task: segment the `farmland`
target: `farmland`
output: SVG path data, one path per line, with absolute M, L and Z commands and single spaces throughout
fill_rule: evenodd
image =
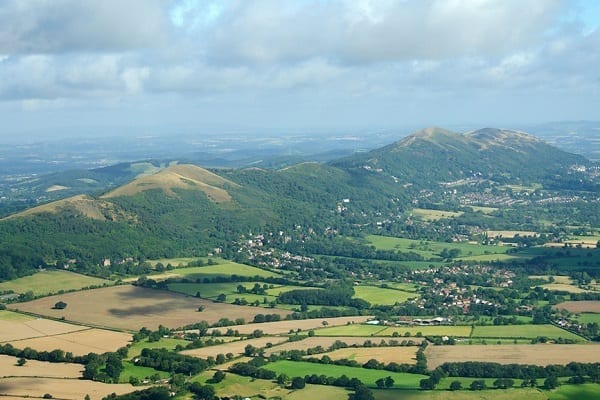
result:
M 267 346 L 270 344 L 275 345 L 287 341 L 287 337 L 262 337 L 260 338 L 242 340 L 238 340 L 218 345 L 183 351 L 182 354 L 189 355 L 197 357 L 206 358 L 210 356 L 215 357 L 219 354 L 224 354 L 231 353 L 235 355 L 242 355 L 246 346 L 250 345 L 260 349 Z
M 600 313 L 600 301 L 569 301 L 561 303 L 556 305 L 555 308 L 568 310 L 569 312 L 576 313 L 581 313 L 585 312 L 594 313 Z
M 365 363 L 371 359 L 375 359 L 380 362 L 387 364 L 391 362 L 410 364 L 414 364 L 416 361 L 416 354 L 418 347 L 414 346 L 405 346 L 403 347 L 383 347 L 345 348 L 336 350 L 325 354 L 329 356 L 333 360 L 337 360 L 344 359 L 353 360 L 361 364 Z M 321 353 L 318 357 L 322 357 Z
M 545 366 L 551 364 L 566 364 L 572 361 L 585 363 L 598 361 L 598 355 L 600 351 L 600 346 L 591 344 L 573 345 L 545 344 L 527 345 L 523 344 L 519 345 L 503 344 L 505 345 L 479 345 L 457 346 L 429 346 L 426 350 L 428 368 L 433 369 L 446 362 L 480 361 L 485 362 L 493 361 L 504 364 L 532 364 Z
M 352 324 L 348 325 L 329 327 L 315 331 L 315 335 L 320 336 L 374 336 L 388 328 L 386 327 L 377 325 L 356 324 Z
M 548 400 L 547 394 L 537 389 L 528 389 L 485 390 L 481 391 L 459 391 L 451 392 L 444 390 L 429 391 L 405 390 L 400 391 L 378 390 L 374 390 L 375 400 L 396 400 L 400 398 L 404 400 L 483 400 L 493 399 L 494 400 L 512 400 L 516 399 L 539 400 Z M 469 382 L 473 380 L 466 380 Z M 468 387 L 468 385 L 462 387 Z
M 366 341 L 375 342 L 376 344 L 380 344 L 380 339 L 376 340 L 372 337 L 331 337 L 323 336 L 321 337 L 316 336 L 304 338 L 303 340 L 282 343 L 267 349 L 265 353 L 267 356 L 274 353 L 278 353 L 282 351 L 297 350 L 306 350 L 320 346 L 324 349 L 328 348 L 337 341 L 343 342 L 349 346 L 363 346 Z
M 490 338 L 527 338 L 546 337 L 552 339 L 562 338 L 566 339 L 570 339 L 578 341 L 582 341 L 582 338 L 572 333 L 552 325 L 517 325 L 513 326 L 476 326 L 472 335 L 472 337 Z
M 107 285 L 111 284 L 111 281 L 62 270 L 46 270 L 10 281 L 0 283 L 0 291 L 11 290 L 17 293 L 24 293 L 31 291 L 35 296 L 57 293 L 60 291 L 65 291 L 78 290 L 86 287 Z
M 115 287 L 96 289 L 83 292 L 68 293 L 58 296 L 47 297 L 28 302 L 10 306 L 31 313 L 57 318 L 65 317 L 66 320 L 74 321 L 91 326 L 104 327 L 136 331 L 143 327 L 155 329 L 161 324 L 167 327 L 176 328 L 202 320 L 212 323 L 216 322 L 225 315 L 232 319 L 239 318 L 250 320 L 263 310 L 255 307 L 243 306 L 236 306 L 208 301 L 165 291 L 123 285 Z M 57 310 L 53 309 L 54 304 L 60 300 L 68 304 L 67 309 Z M 286 315 L 287 311 L 272 309 L 268 312 Z M 197 312 L 199 306 L 205 307 L 203 312 Z
M 439 326 L 423 326 L 401 327 L 390 327 L 378 333 L 377 336 L 392 336 L 396 331 L 399 336 L 406 336 L 407 331 L 411 337 L 418 336 L 419 332 L 423 336 L 443 336 L 466 337 L 470 336 L 471 331 L 471 327 L 463 325 L 458 326 L 448 325 L 443 325 Z
M 415 389 L 419 387 L 419 381 L 426 376 L 416 374 L 398 373 L 382 370 L 375 370 L 362 368 L 333 365 L 328 365 L 306 362 L 297 362 L 285 360 L 267 364 L 264 368 L 274 371 L 278 374 L 282 373 L 292 377 L 310 375 L 314 374 L 337 377 L 344 375 L 350 378 L 357 378 L 367 385 L 374 387 L 376 380 L 390 375 L 394 380 L 394 388 Z
M 355 298 L 360 298 L 367 301 L 372 304 L 387 305 L 392 305 L 396 303 L 402 303 L 406 301 L 410 298 L 416 297 L 416 294 L 392 289 L 382 288 L 371 286 L 354 286 Z
M 33 360 L 29 360 L 25 365 L 17 366 L 17 358 L 0 354 L 0 378 L 11 377 L 35 377 L 58 378 L 72 378 L 76 379 L 81 377 L 83 368 L 81 364 L 63 363 L 52 363 Z M 0 379 L 0 387 L 2 382 Z
M 284 334 L 290 331 L 306 331 L 310 329 L 322 328 L 324 326 L 336 327 L 342 325 L 359 323 L 364 322 L 373 317 L 371 316 L 355 316 L 353 317 L 347 317 L 325 318 L 301 320 L 285 320 L 273 322 L 257 323 L 253 323 L 242 325 L 229 326 L 226 328 L 212 328 L 208 330 L 209 335 L 214 330 L 222 331 L 225 329 L 237 330 L 240 334 L 249 334 L 258 329 L 262 330 L 265 334 Z M 327 329 L 315 331 L 315 333 L 328 330 Z
M 429 222 L 436 221 L 441 219 L 445 219 L 457 217 L 463 214 L 463 212 L 444 211 L 438 210 L 426 209 L 416 208 L 412 210 L 414 216 Z
M 58 335 L 84 330 L 90 329 L 86 327 L 45 319 L 33 317 L 8 311 L 0 311 L 0 343 L 33 338 Z
M 20 349 L 28 347 L 40 351 L 51 351 L 57 349 L 61 349 L 66 352 L 70 352 L 76 355 L 85 355 L 91 352 L 101 354 L 107 352 L 115 351 L 121 347 L 125 346 L 131 341 L 131 335 L 126 333 L 100 329 L 91 328 L 73 332 L 39 337 L 28 339 L 9 341 L 13 346 Z
M 85 397 L 86 393 L 93 400 L 99 400 L 112 393 L 121 394 L 132 392 L 136 389 L 129 384 L 109 384 L 77 379 L 62 379 L 38 377 L 12 377 L 0 379 L 0 396 L 9 396 L 25 398 L 42 398 L 45 393 L 51 394 L 54 398 L 70 400 L 79 400 Z

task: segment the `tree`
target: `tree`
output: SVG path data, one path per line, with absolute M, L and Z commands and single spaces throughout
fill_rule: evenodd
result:
M 462 388 L 462 383 L 459 381 L 455 381 L 451 382 L 449 389 L 452 391 L 461 390 Z
M 222 293 L 218 295 L 216 299 L 216 303 L 217 302 L 223 303 L 226 302 L 226 294 Z
M 202 385 L 195 381 L 194 383 L 190 385 L 189 390 L 196 395 L 196 399 L 201 400 L 213 400 L 215 397 L 215 390 L 213 386 L 209 385 Z
M 558 380 L 556 376 L 550 376 L 544 380 L 543 386 L 544 388 L 549 390 L 554 389 L 557 387 L 558 387 Z
M 420 388 L 424 390 L 433 390 L 435 387 L 435 383 L 432 379 L 428 378 L 420 380 Z
M 304 388 L 306 383 L 304 378 L 300 377 L 294 377 L 291 382 L 291 388 L 294 389 L 302 389 Z
M 211 383 L 218 383 L 224 380 L 226 376 L 225 372 L 219 370 L 215 372 L 211 380 Z
M 62 301 L 58 301 L 54 306 L 54 309 L 59 309 L 61 310 L 66 308 L 68 304 Z
M 394 383 L 395 383 L 393 378 L 391 376 L 387 376 L 385 379 L 385 380 L 384 384 L 386 388 L 390 388 L 393 387 Z
M 474 380 L 470 385 L 470 389 L 473 390 L 482 390 L 486 389 L 486 385 L 484 380 Z
M 371 390 L 365 386 L 361 384 L 361 385 L 356 386 L 354 395 L 350 397 L 353 400 L 374 400 L 374 396 Z
M 384 378 L 381 378 L 376 380 L 376 384 L 378 388 L 383 388 L 385 386 L 385 382 Z
M 16 365 L 19 366 L 24 366 L 27 362 L 28 361 L 24 358 L 22 357 L 18 359 Z

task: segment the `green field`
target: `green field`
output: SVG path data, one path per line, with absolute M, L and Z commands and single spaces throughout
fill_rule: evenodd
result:
M 494 260 L 507 257 L 507 253 L 510 247 L 464 243 L 455 243 L 439 242 L 399 238 L 375 235 L 369 235 L 365 238 L 369 244 L 374 246 L 378 249 L 385 250 L 394 250 L 406 252 L 411 251 L 421 255 L 426 259 L 440 259 L 440 253 L 445 249 L 451 250 L 454 249 L 461 251 L 456 259 L 472 259 L 472 257 L 488 258 Z
M 199 267 L 193 267 L 177 268 L 165 272 L 169 275 L 178 275 L 193 278 L 198 278 L 235 275 L 249 277 L 259 276 L 260 277 L 267 277 L 278 276 L 277 273 L 227 260 L 217 259 L 218 264 Z M 163 273 L 157 275 L 159 276 Z
M 464 390 L 451 392 L 446 390 L 423 391 L 417 390 L 373 390 L 374 394 L 376 400 L 476 400 L 513 400 L 517 399 L 536 400 L 548 400 L 547 392 L 536 389 L 528 388 L 523 389 L 517 388 L 502 390 L 490 390 L 476 391 Z M 578 398 L 572 397 L 573 400 Z
M 354 286 L 355 298 L 359 298 L 367 301 L 373 305 L 392 305 L 396 303 L 402 303 L 408 300 L 408 299 L 418 297 L 418 295 L 414 293 L 404 292 L 404 291 L 373 286 Z
M 458 212 L 438 210 L 416 208 L 412 210 L 413 215 L 425 221 L 436 221 L 441 219 L 445 219 L 459 217 L 464 213 L 462 211 Z
M 422 336 L 442 336 L 465 337 L 469 337 L 471 333 L 471 326 L 439 325 L 441 326 L 424 326 L 402 327 L 390 327 L 382 331 L 377 333 L 377 336 L 392 336 L 396 331 L 400 337 L 405 336 L 405 332 L 409 332 L 411 337 L 417 336 L 417 333 L 421 332 Z
M 181 345 L 184 347 L 191 342 L 182 339 L 166 338 L 162 338 L 158 341 L 154 342 L 148 342 L 146 338 L 142 341 L 134 343 L 129 347 L 128 353 L 128 357 L 131 359 L 141 354 L 141 351 L 145 348 L 153 349 L 157 349 L 162 348 L 170 350 L 174 350 L 177 345 Z
M 596 400 L 600 398 L 600 384 L 583 384 L 581 385 L 562 385 L 553 391 L 545 392 L 550 400 L 570 400 L 574 399 L 581 400 Z
M 378 333 L 388 328 L 383 326 L 360 324 L 349 324 L 346 325 L 331 327 L 315 330 L 315 335 L 318 336 L 374 336 Z
M 119 383 L 128 383 L 130 378 L 130 377 L 134 377 L 142 381 L 146 378 L 158 374 L 161 379 L 165 379 L 169 377 L 169 373 L 163 371 L 159 371 L 149 367 L 136 366 L 132 362 L 124 361 L 123 366 L 124 368 L 119 377 Z
M 4 310 L 0 310 L 0 320 L 5 321 L 25 321 L 35 319 L 34 317 L 27 315 L 15 312 Z
M 152 260 L 147 260 L 147 262 L 151 264 L 153 268 L 159 263 L 166 267 L 169 264 L 174 267 L 187 267 L 190 263 L 195 262 L 199 260 L 206 262 L 206 258 L 198 257 L 182 257 L 178 258 L 167 258 Z
M 422 375 L 403 373 L 396 373 L 384 370 L 377 370 L 354 367 L 350 367 L 327 364 L 321 364 L 306 362 L 298 362 L 283 360 L 265 365 L 264 368 L 274 371 L 278 374 L 284 373 L 290 377 L 302 377 L 313 374 L 337 377 L 345 375 L 351 378 L 358 378 L 367 386 L 375 387 L 376 380 L 390 376 L 395 380 L 394 388 L 411 389 L 419 388 L 419 380 L 426 378 L 426 376 Z
M 491 326 L 476 326 L 473 333 L 472 337 L 487 338 L 535 338 L 539 336 L 547 337 L 553 339 L 561 338 L 572 339 L 578 341 L 582 341 L 583 339 L 577 335 L 552 325 L 546 324 L 542 325 L 513 325 Z
M 584 324 L 592 323 L 596 323 L 600 324 L 600 314 L 596 313 L 582 313 L 578 315 L 577 315 L 576 319 L 581 323 L 586 323 Z
M 112 284 L 112 282 L 104 279 L 84 275 L 68 271 L 60 270 L 45 270 L 31 275 L 0 283 L 0 291 L 11 290 L 17 293 L 25 293 L 31 290 L 35 296 L 53 294 L 63 291 L 79 290 L 86 287 L 93 286 L 99 286 Z

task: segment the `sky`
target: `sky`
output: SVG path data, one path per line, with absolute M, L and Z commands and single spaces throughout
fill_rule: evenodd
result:
M 425 126 L 473 125 L 507 127 L 517 124 L 567 120 L 598 120 L 600 116 L 600 1 L 590 0 L 346 0 L 210 0 L 1 0 L 0 7 L 0 142 L 42 137 L 149 135 L 186 135 L 351 133 Z

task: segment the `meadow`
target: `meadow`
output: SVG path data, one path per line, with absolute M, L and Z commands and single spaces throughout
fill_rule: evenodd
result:
M 375 398 L 375 400 L 453 400 L 512 400 L 516 399 L 539 400 L 548 400 L 546 393 L 536 389 L 527 388 L 525 389 L 489 390 L 477 391 L 464 390 L 451 392 L 446 390 L 423 391 L 417 390 L 404 390 L 400 391 L 380 390 L 373 390 Z M 465 381 L 467 388 L 471 381 Z
M 44 270 L 31 275 L 0 283 L 0 291 L 4 291 L 11 290 L 16 293 L 25 293 L 31 291 L 36 296 L 59 293 L 61 291 L 66 291 L 79 290 L 86 287 L 95 286 L 100 286 L 112 284 L 112 282 L 104 279 L 84 275 L 64 270 Z
M 353 297 L 362 299 L 373 305 L 392 305 L 396 303 L 404 303 L 409 299 L 417 297 L 417 294 L 394 289 L 384 288 L 372 286 L 366 286 L 360 285 L 353 287 L 355 293 Z
M 285 374 L 291 377 L 314 375 L 312 374 L 338 377 L 345 375 L 350 378 L 357 378 L 363 382 L 366 386 L 376 387 L 376 380 L 390 376 L 394 379 L 394 388 L 415 389 L 419 387 L 419 380 L 426 378 L 424 375 L 401 373 L 396 373 L 384 370 L 367 369 L 358 367 L 351 367 L 304 362 L 299 362 L 284 360 L 267 364 L 263 368 L 271 370 L 279 374 Z
M 471 337 L 490 338 L 527 338 L 546 337 L 552 339 L 556 339 L 560 337 L 566 339 L 570 339 L 582 342 L 583 338 L 570 332 L 549 324 L 545 324 L 543 325 L 512 325 L 490 326 L 476 326 Z
M 442 219 L 446 219 L 453 218 L 461 216 L 464 212 L 445 211 L 429 209 L 416 208 L 412 210 L 412 215 L 420 219 L 428 222 L 435 221 Z

